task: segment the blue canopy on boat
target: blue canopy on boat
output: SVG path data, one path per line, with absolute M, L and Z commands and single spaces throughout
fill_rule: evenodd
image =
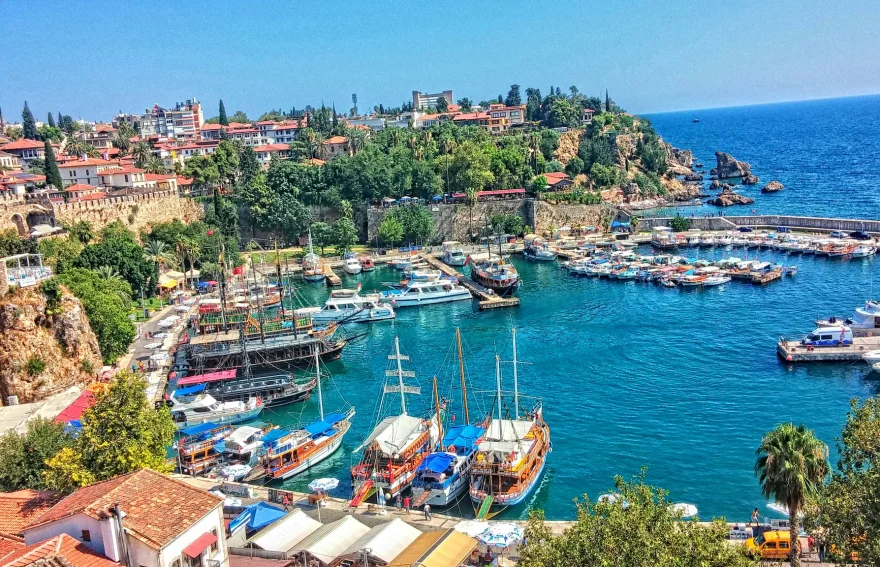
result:
M 427 456 L 418 467 L 417 470 L 428 470 L 437 473 L 441 473 L 447 469 L 452 461 L 455 459 L 455 455 L 448 453 L 432 453 Z
M 443 447 L 447 448 L 451 445 L 460 448 L 465 448 L 470 449 L 475 447 L 477 440 L 484 434 L 484 428 L 473 425 L 463 425 L 449 428 L 443 438 Z
M 328 435 L 334 433 L 333 425 L 346 417 L 342 414 L 330 414 L 325 417 L 323 421 L 317 421 L 312 423 L 305 427 L 305 430 L 314 438 L 318 437 L 323 434 L 327 433 Z
M 628 227 L 630 226 L 630 222 L 626 222 L 614 221 L 610 224 L 611 228 L 620 227 Z
M 195 425 L 181 430 L 181 434 L 185 436 L 189 436 L 196 435 L 210 431 L 215 429 L 221 427 L 211 422 L 207 422 L 201 424 Z
M 185 396 L 201 392 L 205 389 L 205 384 L 199 384 L 194 386 L 178 389 L 173 392 L 172 396 L 176 397 L 181 396 Z
M 279 509 L 264 502 L 259 502 L 247 507 L 242 513 L 237 516 L 230 522 L 229 527 L 230 533 L 245 523 L 247 525 L 247 529 L 253 531 L 258 530 L 278 520 L 288 514 L 283 509 Z
M 290 434 L 290 431 L 282 429 L 272 429 L 265 434 L 262 438 L 263 445 L 267 447 L 274 447 L 274 445 L 278 440 L 287 435 Z

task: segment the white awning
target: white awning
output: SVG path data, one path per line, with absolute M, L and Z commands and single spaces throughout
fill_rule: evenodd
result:
M 397 518 L 389 522 L 375 526 L 339 555 L 344 556 L 359 553 L 365 548 L 371 550 L 370 556 L 377 559 L 386 564 L 390 562 L 414 541 L 421 534 L 419 530 Z
M 516 441 L 524 438 L 532 428 L 533 422 L 524 420 L 494 419 L 491 422 L 484 436 L 484 439 L 494 441 Z
M 416 439 L 425 430 L 421 419 L 407 415 L 400 415 L 386 418 L 375 427 L 372 432 L 354 452 L 358 452 L 375 441 L 379 444 L 381 451 L 385 454 L 391 456 L 398 454 Z
M 296 510 L 259 532 L 246 543 L 246 547 L 253 547 L 269 551 L 284 552 L 288 551 L 322 527 L 321 523 L 311 518 L 300 509 Z
M 304 551 L 326 565 L 330 563 L 353 543 L 369 531 L 368 527 L 349 514 L 340 520 L 323 526 L 308 536 L 288 551 L 290 556 L 295 556 Z

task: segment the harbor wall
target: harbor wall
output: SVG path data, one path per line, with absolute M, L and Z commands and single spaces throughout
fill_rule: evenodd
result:
M 741 226 L 760 227 L 770 227 L 785 226 L 791 228 L 819 231 L 830 231 L 834 230 L 851 231 L 861 230 L 874 233 L 880 233 L 880 220 L 843 219 L 839 218 L 807 217 L 783 215 L 754 215 L 750 216 L 701 217 L 690 218 L 691 228 L 703 230 L 730 230 Z M 644 218 L 640 217 L 638 229 L 642 231 L 650 230 L 656 226 L 669 226 L 670 217 L 650 218 Z

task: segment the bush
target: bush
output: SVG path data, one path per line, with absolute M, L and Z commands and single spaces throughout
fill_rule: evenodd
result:
M 558 203 L 578 204 L 589 205 L 599 204 L 603 201 L 600 193 L 593 191 L 586 191 L 579 189 L 569 192 L 550 192 L 541 194 L 541 199 L 547 201 Z
M 684 217 L 677 213 L 670 221 L 670 226 L 672 230 L 676 232 L 680 232 L 687 231 L 690 227 L 691 223 L 690 219 Z
M 29 359 L 27 363 L 26 368 L 28 375 L 33 377 L 40 375 L 44 371 L 46 366 L 46 362 L 38 355 L 32 355 Z

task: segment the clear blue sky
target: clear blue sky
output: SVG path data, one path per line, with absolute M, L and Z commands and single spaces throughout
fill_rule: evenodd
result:
M 229 114 L 240 108 L 252 116 L 270 108 L 330 104 L 348 111 L 352 92 L 358 94 L 361 111 L 380 103 L 396 105 L 410 98 L 412 89 L 433 92 L 446 88 L 477 101 L 506 93 L 511 83 L 537 87 L 545 94 L 550 86 L 578 86 L 583 93 L 598 94 L 608 88 L 612 97 L 631 112 L 650 112 L 880 93 L 880 3 L 876 0 L 817 1 L 791 0 L 715 2 L 653 0 L 454 2 L 341 1 L 117 0 L 1 0 L 0 5 L 0 37 L 4 38 L 0 68 L 0 106 L 8 117 L 18 119 L 25 99 L 39 120 L 50 110 L 88 119 L 108 119 L 119 110 L 136 113 L 155 103 L 165 106 L 195 96 L 206 105 L 206 116 L 215 116 L 218 99 L 223 98 Z

